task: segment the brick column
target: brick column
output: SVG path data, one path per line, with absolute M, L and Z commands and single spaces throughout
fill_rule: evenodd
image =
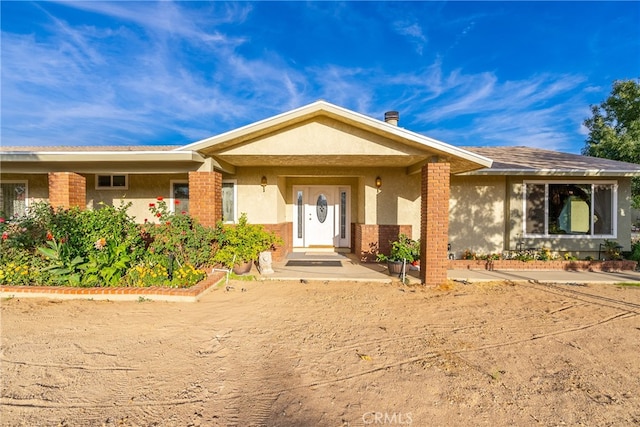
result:
M 447 279 L 447 271 L 448 263 L 447 252 L 449 221 L 450 171 L 450 163 L 427 163 L 422 169 L 421 214 L 421 229 L 420 233 L 421 245 L 420 257 L 421 261 L 420 276 L 422 283 L 429 285 L 439 285 L 445 283 Z
M 86 178 L 74 172 L 52 172 L 48 174 L 49 200 L 50 205 L 54 208 L 60 207 L 67 209 L 73 207 L 77 207 L 83 210 L 86 208 Z
M 216 222 L 222 219 L 222 174 L 216 171 L 210 172 L 201 172 L 193 171 L 189 173 L 189 212 L 191 216 L 197 219 L 202 225 L 209 226 L 215 226 Z

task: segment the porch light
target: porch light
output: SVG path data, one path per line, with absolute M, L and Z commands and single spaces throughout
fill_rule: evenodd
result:
M 375 185 L 379 192 L 382 185 L 382 181 L 380 176 L 377 176 L 375 180 Z
M 267 180 L 266 176 L 262 176 L 261 181 L 261 185 L 263 189 L 263 192 L 265 192 L 265 189 L 267 185 Z

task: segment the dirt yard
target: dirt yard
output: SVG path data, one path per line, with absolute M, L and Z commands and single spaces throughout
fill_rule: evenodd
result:
M 12 299 L 2 300 L 1 426 L 331 426 L 400 425 L 408 426 L 537 425 L 627 426 L 640 424 L 640 288 L 625 288 L 612 285 L 454 284 L 440 289 L 371 283 L 232 282 L 233 289 L 216 288 L 196 303 L 80 301 Z

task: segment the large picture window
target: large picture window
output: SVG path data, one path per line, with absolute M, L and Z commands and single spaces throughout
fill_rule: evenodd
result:
M 617 188 L 615 182 L 578 182 L 574 183 L 566 182 L 551 182 L 529 181 L 524 184 L 524 205 L 525 217 L 524 230 L 526 236 L 555 236 L 559 237 L 584 236 L 614 236 L 616 232 L 616 196 Z
M 4 218 L 7 220 L 25 215 L 27 206 L 27 181 L 7 181 L 0 183 L 0 217 Z

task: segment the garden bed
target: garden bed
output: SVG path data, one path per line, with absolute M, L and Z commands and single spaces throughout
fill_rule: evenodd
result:
M 637 265 L 637 261 L 623 260 L 609 260 L 605 261 L 585 260 L 549 260 L 545 261 L 537 260 L 526 261 L 518 260 L 449 260 L 449 269 L 490 270 L 538 270 L 561 271 L 632 271 L 636 269 Z
M 265 231 L 262 226 L 248 224 L 244 212 L 237 225 L 229 226 L 220 222 L 214 228 L 201 225 L 185 211 L 177 215 L 170 209 L 162 196 L 149 204 L 150 213 L 156 222 L 145 221 L 140 225 L 127 213 L 130 203 L 121 203 L 120 207 L 106 206 L 93 210 L 53 208 L 45 202 L 33 204 L 25 215 L 7 220 L 0 211 L 0 288 L 4 297 L 19 293 L 26 295 L 80 297 L 111 299 L 117 295 L 144 298 L 150 294 L 160 299 L 193 300 L 221 278 L 218 274 L 207 277 L 207 270 L 213 265 L 223 265 L 227 270 L 242 262 L 254 262 L 262 252 L 281 242 L 275 234 Z
M 0 285 L 0 298 L 19 298 L 24 297 L 60 299 L 82 299 L 105 300 L 155 300 L 189 302 L 195 302 L 207 291 L 222 281 L 226 277 L 224 272 L 214 272 L 195 285 L 187 288 L 155 287 L 75 287 L 53 286 L 22 286 Z

